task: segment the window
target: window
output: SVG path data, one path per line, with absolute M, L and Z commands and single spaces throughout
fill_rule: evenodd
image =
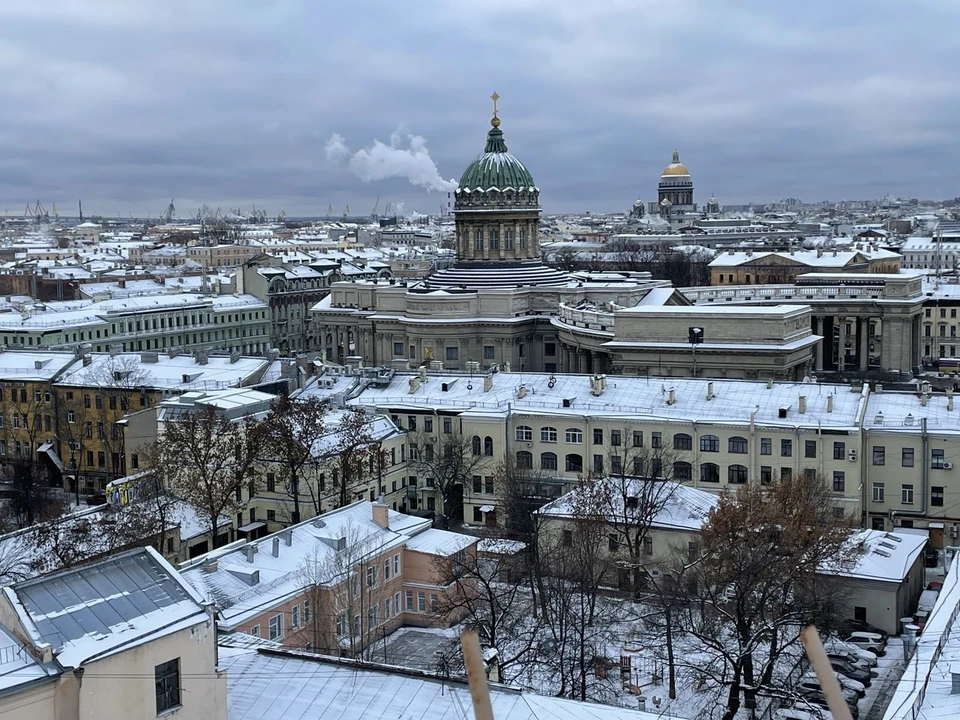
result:
M 179 657 L 162 664 L 155 666 L 155 688 L 157 716 L 181 705 L 180 688 L 180 666 Z
M 578 454 L 567 454 L 565 458 L 565 472 L 582 472 L 583 468 L 583 464 L 582 457 Z
M 375 565 L 369 565 L 366 569 L 366 588 L 373 588 L 377 586 L 377 569 Z
M 611 446 L 622 446 L 622 434 L 621 430 L 611 430 L 610 434 Z
M 494 480 L 492 476 L 484 476 L 484 492 L 489 495 L 494 494 Z
M 643 537 L 643 543 L 642 541 L 643 551 L 644 555 L 653 555 L 653 545 L 652 538 L 648 535 Z
M 700 481 L 702 482 L 719 483 L 720 479 L 719 472 L 719 465 L 712 463 L 703 463 L 700 467 Z
M 404 342 L 393 342 L 393 353 L 394 357 L 404 357 Z
M 260 624 L 252 625 L 249 630 L 249 634 L 254 637 L 260 637 Z
M 833 490 L 836 492 L 845 492 L 845 471 L 833 471 Z
M 804 440 L 804 458 L 817 458 L 817 444 L 815 440 Z
M 792 440 L 788 439 L 781 439 L 781 444 L 780 442 L 781 449 L 780 453 L 782 457 L 788 457 L 792 456 Z
M 488 436 L 484 438 L 484 450 L 483 452 L 484 456 L 493 456 L 494 450 L 493 439 Z
M 914 490 L 912 484 L 903 484 L 901 490 L 901 504 L 913 504 L 914 500 Z
M 472 488 L 474 494 L 478 494 L 482 493 L 482 488 L 483 484 L 482 477 L 478 475 L 474 475 L 472 478 Z
M 603 429 L 593 429 L 593 444 L 598 445 L 603 445 Z
M 772 466 L 760 466 L 760 479 L 761 485 L 768 485 L 772 483 Z
M 901 461 L 902 467 L 914 467 L 914 448 L 902 448 L 902 456 Z
M 542 427 L 540 431 L 540 442 L 546 442 L 553 443 L 557 442 L 558 434 L 557 430 L 552 427 Z
M 369 607 L 367 613 L 368 629 L 377 627 L 380 623 L 379 604 L 374 604 Z
M 495 350 L 494 346 L 485 345 L 483 348 L 483 360 L 491 360 L 495 359 Z
M 518 426 L 515 431 L 515 440 L 522 442 L 528 442 L 532 441 L 533 433 L 532 429 L 528 426 Z
M 739 464 L 735 464 L 728 466 L 728 484 L 743 484 L 747 482 L 747 467 Z
M 674 480 L 678 482 L 688 481 L 692 480 L 692 465 L 688 462 L 676 461 L 673 466 Z
M 408 430 L 413 431 L 417 431 L 417 417 L 412 415 L 408 417 L 407 424 Z
M 558 466 L 557 455 L 553 453 L 542 453 L 540 457 L 540 467 L 544 470 L 557 470 Z
M 459 350 L 457 346 L 449 346 L 445 348 L 445 357 L 447 361 L 458 361 L 458 354 Z
M 481 441 L 480 437 L 475 435 L 471 440 L 471 444 L 472 454 L 476 456 L 481 455 Z
M 601 454 L 593 454 L 593 472 L 598 475 L 602 475 L 604 472 L 604 456 Z
M 582 443 L 583 439 L 582 431 L 574 428 L 569 428 L 565 430 L 565 442 L 572 444 L 578 444 Z
M 414 608 L 413 592 L 409 590 L 405 592 L 405 605 L 406 611 L 413 612 Z
M 390 558 L 388 558 L 383 561 L 383 568 L 384 580 L 387 581 L 391 578 L 391 569 L 392 567 Z
M 619 547 L 618 537 L 616 533 L 608 533 L 608 551 L 612 553 L 616 553 Z
M 772 455 L 772 438 L 760 438 L 760 455 Z
M 418 612 L 422 613 L 426 612 L 426 596 L 424 592 L 418 592 L 417 597 L 417 606 Z
M 623 471 L 623 465 L 621 456 L 617 455 L 613 455 L 611 458 L 611 472 L 616 475 L 622 475 Z M 635 461 L 637 460 L 635 457 Z
M 562 545 L 565 547 L 571 547 L 573 544 L 573 534 L 572 530 L 564 529 L 562 536 Z
M 885 465 L 885 446 L 873 446 L 872 451 L 872 461 L 873 465 L 877 466 L 881 466 Z
M 944 459 L 944 449 L 933 449 L 931 456 L 931 469 L 942 469 L 944 466 L 945 457 Z
M 688 541 L 688 562 L 694 562 L 698 559 L 700 555 L 699 544 L 695 541 Z
M 662 432 L 651 432 L 651 448 L 658 449 L 662 448 Z
M 719 452 L 719 437 L 714 435 L 703 435 L 700 439 L 700 452 Z
M 681 433 L 676 433 L 673 438 L 673 445 L 675 450 L 682 450 L 691 451 L 693 447 L 692 438 L 689 434 Z
M 730 453 L 741 454 L 746 454 L 748 451 L 748 443 L 746 439 L 738 436 L 734 436 L 729 439 L 728 444 L 728 450 Z
M 443 434 L 452 434 L 452 418 L 443 418 Z
M 884 483 L 878 482 L 874 482 L 872 485 L 872 501 L 876 503 L 885 503 L 884 494 Z
M 300 605 L 293 605 L 290 612 L 291 618 L 291 629 L 295 629 L 299 628 L 300 624 Z
M 944 486 L 931 486 L 931 506 L 942 507 L 944 504 Z
M 793 471 L 791 467 L 785 466 L 781 466 L 780 471 L 780 480 L 784 481 L 788 481 L 792 479 L 793 475 Z
M 643 432 L 635 430 L 632 433 L 632 437 L 633 447 L 643 447 Z
M 846 455 L 846 450 L 844 442 L 833 442 L 833 460 L 841 460 L 845 459 Z
M 269 471 L 266 475 L 266 490 L 269 492 L 275 492 L 275 474 Z
M 533 465 L 533 458 L 532 453 L 525 451 L 518 451 L 516 455 L 516 464 L 518 469 L 532 469 Z
M 384 620 L 388 619 L 393 616 L 393 607 L 391 598 L 387 598 L 384 602 Z
M 840 506 L 836 506 L 832 508 L 832 513 L 834 518 L 841 519 L 844 517 L 844 508 Z
M 400 573 L 400 555 L 396 553 L 393 557 L 393 572 L 394 576 L 398 576 Z M 399 600 L 397 603 L 399 609 Z

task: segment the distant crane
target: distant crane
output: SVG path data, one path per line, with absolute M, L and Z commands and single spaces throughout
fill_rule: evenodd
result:
M 163 224 L 169 224 L 176 216 L 176 209 L 172 198 L 166 209 L 160 218 Z
M 42 223 L 49 220 L 49 214 L 38 199 L 35 204 L 36 205 L 27 204 L 25 211 L 25 216 L 39 223 Z
M 286 220 L 286 215 L 285 211 L 281 210 L 278 214 L 276 220 L 281 223 L 285 222 Z
M 332 204 L 328 204 L 327 214 L 327 218 L 329 218 L 333 217 L 333 211 Z
M 385 207 L 384 214 L 385 217 L 390 217 L 391 211 L 393 206 L 392 202 L 388 201 Z
M 55 220 L 59 220 L 59 214 L 56 205 L 55 201 L 52 205 L 52 215 Z
M 343 221 L 346 221 L 349 215 L 349 205 L 346 205 L 343 214 Z
M 377 211 L 378 209 L 380 196 L 377 196 L 377 198 L 374 206 L 373 207 L 371 214 L 372 219 L 376 220 L 377 216 Z

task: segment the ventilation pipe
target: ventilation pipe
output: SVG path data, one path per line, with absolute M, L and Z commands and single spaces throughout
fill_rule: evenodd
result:
M 670 387 L 667 392 L 667 405 L 671 405 L 675 404 L 676 396 L 676 392 L 674 387 Z
M 409 394 L 413 394 L 419 389 L 421 382 L 421 378 L 418 376 L 414 376 L 409 378 Z
M 483 391 L 488 392 L 492 389 L 493 385 L 493 376 L 490 374 L 484 376 L 483 381 Z
M 831 413 L 833 412 L 833 394 L 827 396 L 826 401 L 826 412 Z
M 807 404 L 807 399 L 805 395 L 800 395 L 798 398 L 798 411 L 801 415 L 806 412 Z
M 714 396 L 714 389 L 713 382 L 709 381 L 707 384 L 706 393 L 705 399 L 708 401 L 712 400 Z

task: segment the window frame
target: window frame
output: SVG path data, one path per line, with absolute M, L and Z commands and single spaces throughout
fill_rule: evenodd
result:
M 157 717 L 182 707 L 180 656 L 155 666 L 155 694 Z

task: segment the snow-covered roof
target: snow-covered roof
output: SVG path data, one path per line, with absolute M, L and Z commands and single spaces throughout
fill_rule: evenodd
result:
M 10 351 L 0 352 L 0 378 L 11 380 L 31 380 L 50 381 L 76 360 L 75 354 L 70 352 L 42 352 L 14 350 Z
M 346 551 L 355 563 L 367 556 L 401 548 L 413 536 L 429 528 L 431 520 L 398 513 L 388 509 L 388 528 L 383 528 L 373 520 L 373 502 L 359 501 L 250 543 L 241 540 L 217 549 L 181 565 L 181 573 L 204 597 L 219 604 L 224 627 L 230 629 L 284 600 L 297 594 L 311 582 L 340 584 L 341 580 L 336 577 L 338 553 Z M 347 545 L 342 551 L 337 549 L 340 539 Z M 273 555 L 274 539 L 277 539 L 277 554 Z
M 608 521 L 614 522 L 630 514 L 630 509 L 624 506 L 624 497 L 629 495 L 629 488 L 636 487 L 634 497 L 655 499 L 655 504 L 662 505 L 652 520 L 651 527 L 672 530 L 698 531 L 718 502 L 718 495 L 673 481 L 630 478 L 613 480 L 609 479 L 596 481 L 617 483 L 616 491 L 610 493 Z M 549 503 L 535 512 L 540 515 L 556 518 L 574 518 L 577 514 L 577 507 L 585 493 L 591 492 L 587 487 L 580 487 Z M 655 491 L 642 486 L 646 483 L 655 483 L 660 486 Z M 621 492 L 620 482 L 627 483 L 628 492 Z
M 354 664 L 346 660 L 297 653 L 264 651 L 235 654 L 221 660 L 227 671 L 227 720 L 291 720 L 295 718 L 349 717 L 353 720 L 394 720 L 398 718 L 421 720 L 448 720 L 472 716 L 470 691 L 464 680 L 436 677 L 427 673 L 367 664 Z M 498 720 L 655 720 L 659 714 L 524 692 L 516 688 L 492 684 L 489 689 L 493 715 Z
M 868 244 L 860 248 L 835 250 L 823 252 L 815 250 L 796 250 L 789 252 L 727 252 L 719 254 L 709 263 L 709 267 L 732 267 L 776 258 L 801 265 L 816 267 L 844 267 L 850 263 L 886 259 L 893 259 L 901 257 L 898 253 L 881 248 L 870 248 Z
M 465 549 L 478 541 L 476 537 L 433 528 L 429 528 L 411 538 L 406 543 L 404 547 L 408 550 L 437 556 L 446 557 Z
M 911 392 L 893 392 L 885 390 L 879 393 L 871 393 L 868 399 L 863 424 L 864 429 L 879 431 L 898 431 L 920 433 L 922 420 L 926 420 L 927 431 L 942 433 L 960 433 L 960 402 L 950 411 L 950 399 L 944 393 L 932 393 L 924 405 L 919 394 Z
M 107 353 L 90 353 L 90 364 L 77 363 L 68 370 L 59 381 L 62 385 L 85 386 L 151 388 L 165 390 L 203 389 L 208 390 L 237 387 L 258 379 L 269 363 L 265 358 L 244 357 L 208 356 L 204 365 L 191 355 L 182 354 L 171 357 L 167 354 L 131 353 L 127 352 L 114 355 Z
M 927 543 L 927 533 L 920 534 L 893 532 L 866 529 L 854 532 L 848 541 L 848 547 L 857 551 L 855 559 L 848 565 L 841 568 L 831 567 L 821 567 L 821 572 L 854 578 L 901 583 L 907 576 L 909 571 Z
M 36 660 L 32 655 L 29 649 L 6 628 L 0 625 L 0 693 L 10 690 L 18 686 L 32 684 L 43 678 L 52 677 L 59 674 L 59 669 L 54 663 L 44 664 Z
M 145 547 L 115 555 L 96 563 L 48 575 L 4 588 L 4 593 L 18 615 L 31 642 L 52 644 L 57 661 L 65 667 L 79 667 L 92 658 L 131 648 L 150 640 L 209 621 L 201 598 L 153 548 Z
M 591 376 L 538 373 L 498 373 L 492 376 L 492 388 L 485 392 L 483 378 L 449 373 L 431 374 L 413 393 L 409 393 L 409 373 L 397 373 L 389 385 L 367 387 L 349 403 L 359 406 L 392 409 L 450 409 L 476 416 L 492 415 L 505 416 L 509 410 L 515 417 L 525 415 L 538 418 L 562 417 L 581 418 L 585 416 L 624 419 L 633 422 L 673 420 L 748 424 L 751 420 L 759 426 L 857 428 L 865 394 L 848 386 L 822 383 L 782 382 L 770 383 L 745 380 L 715 380 L 610 376 L 606 378 L 606 387 L 599 396 L 591 394 Z M 799 413 L 799 396 L 807 397 L 805 412 Z M 712 383 L 713 397 L 706 399 L 708 383 Z M 673 402 L 669 403 L 669 389 L 674 389 Z M 832 406 L 829 411 L 827 398 L 832 396 Z M 782 409 L 787 417 L 779 417 Z

